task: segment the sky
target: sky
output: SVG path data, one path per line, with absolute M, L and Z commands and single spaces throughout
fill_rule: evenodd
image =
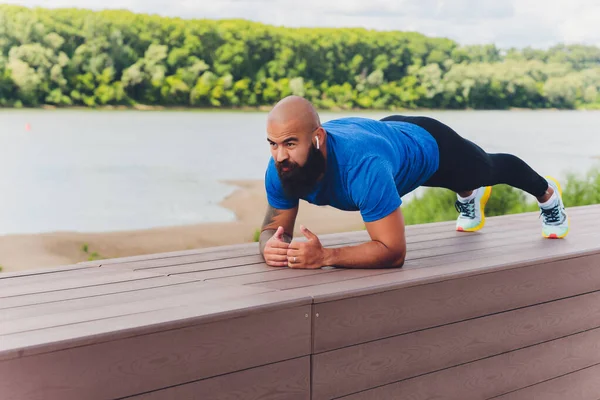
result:
M 127 9 L 131 11 L 187 18 L 207 18 L 216 19 L 241 18 L 280 26 L 299 27 L 363 27 L 368 29 L 414 31 L 430 36 L 451 38 L 461 44 L 494 44 L 501 48 L 515 47 L 520 48 L 529 46 L 542 49 L 560 43 L 579 43 L 600 46 L 600 0 L 280 0 L 0 0 L 0 2 L 30 6 L 87 8 L 97 10 L 106 8 Z

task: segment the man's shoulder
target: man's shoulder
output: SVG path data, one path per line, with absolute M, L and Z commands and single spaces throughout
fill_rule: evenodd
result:
M 387 127 L 379 127 L 379 121 L 366 118 L 356 117 L 347 117 L 329 121 L 323 125 L 331 139 L 331 143 L 338 163 L 343 167 L 347 169 L 359 167 L 363 164 L 371 159 L 381 159 L 390 155 L 392 148 L 388 135 L 383 132 Z
M 389 140 L 395 133 L 395 129 L 384 122 L 373 119 L 361 117 L 345 117 L 328 121 L 323 124 L 323 128 L 331 135 L 344 141 L 340 145 L 356 146 L 362 149 L 366 146 L 386 145 Z

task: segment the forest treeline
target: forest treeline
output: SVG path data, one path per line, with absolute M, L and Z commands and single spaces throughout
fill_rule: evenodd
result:
M 385 32 L 345 28 L 293 28 L 277 27 L 241 20 L 189 20 L 121 11 L 94 11 L 75 9 L 47 9 L 0 5 L 0 105 L 11 107 L 50 105 L 62 106 L 145 105 L 196 107 L 253 107 L 269 105 L 290 94 L 305 96 L 321 109 L 352 108 L 387 109 L 395 108 L 484 109 L 529 108 L 600 108 L 600 47 L 580 45 L 558 45 L 548 49 L 500 49 L 493 45 L 463 45 L 445 38 L 435 38 L 401 30 Z

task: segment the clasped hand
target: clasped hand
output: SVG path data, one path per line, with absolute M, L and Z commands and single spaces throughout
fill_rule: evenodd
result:
M 284 231 L 282 227 L 279 227 L 276 232 L 266 243 L 263 253 L 267 265 L 281 267 L 287 266 L 291 268 L 316 269 L 323 267 L 324 257 L 324 249 L 316 235 L 303 226 L 301 226 L 301 231 L 307 239 L 306 243 L 294 241 L 288 243 L 283 240 L 283 235 Z

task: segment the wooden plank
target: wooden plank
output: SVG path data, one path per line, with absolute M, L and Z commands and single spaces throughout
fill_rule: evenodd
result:
M 417 236 L 408 236 L 407 240 L 408 246 L 408 259 L 426 258 L 438 253 L 443 254 L 459 253 L 475 249 L 481 249 L 489 247 L 497 247 L 514 243 L 520 243 L 524 240 L 539 240 L 539 225 L 530 223 L 521 225 L 515 225 L 510 221 L 510 231 L 504 225 L 497 230 L 486 227 L 485 233 L 468 234 L 455 232 L 452 225 L 450 230 L 440 233 L 432 233 L 427 231 Z M 158 273 L 172 274 L 194 272 L 210 269 L 216 267 L 225 268 L 255 263 L 267 266 L 259 255 L 254 255 L 240 258 L 220 260 L 213 262 L 207 262 L 163 267 L 152 270 Z M 343 245 L 354 245 L 363 243 L 369 239 L 367 232 L 361 232 L 360 239 L 353 233 L 349 233 L 345 238 L 330 242 L 326 242 L 322 239 L 323 245 L 327 247 L 339 247 Z M 595 223 L 585 221 L 576 221 L 579 229 L 595 227 Z
M 343 397 L 351 400 L 366 399 L 372 400 L 387 399 L 401 400 L 406 399 L 417 400 L 426 399 L 447 400 L 484 399 L 510 392 L 588 367 L 600 363 L 600 328 L 574 335 L 466 364 L 428 374 Z
M 44 281 L 30 284 L 18 285 L 18 280 L 13 284 L 3 288 L 0 294 L 0 298 L 55 291 L 94 286 L 108 284 L 118 282 L 133 281 L 148 278 L 156 277 L 157 275 L 150 272 L 140 271 L 121 271 L 110 269 L 83 276 L 73 276 L 69 278 L 61 279 L 52 279 L 49 281 Z
M 484 230 L 477 232 L 457 232 L 453 221 L 451 226 L 441 226 L 435 229 L 428 229 L 428 224 L 413 226 L 423 228 L 415 232 L 406 227 L 406 241 L 410 248 L 418 249 L 425 248 L 430 248 L 432 243 L 443 240 L 460 239 L 463 243 L 480 238 L 501 237 L 508 237 L 511 232 L 513 236 L 533 232 L 539 232 L 541 228 L 538 223 L 531 223 L 531 221 L 510 220 L 500 219 L 493 223 L 487 222 Z M 360 243 L 370 240 L 367 232 L 363 231 L 360 236 L 348 233 L 344 241 L 350 243 Z M 331 244 L 336 245 L 339 243 L 332 243 Z
M 539 237 L 533 237 L 526 239 L 521 239 L 520 243 L 459 253 L 445 254 L 436 254 L 436 250 L 432 248 L 430 257 L 414 259 L 407 259 L 402 270 L 414 268 L 432 267 L 447 264 L 462 262 L 477 266 L 481 263 L 477 260 L 496 259 L 510 253 L 521 253 L 532 252 L 539 257 L 547 252 L 566 249 L 577 240 L 582 240 L 586 237 L 592 237 L 596 234 L 591 226 L 588 231 L 582 231 L 572 232 L 572 242 L 543 239 Z M 254 284 L 256 285 L 278 290 L 282 290 L 326 284 L 332 282 L 339 282 L 346 279 L 357 279 L 389 274 L 398 270 L 396 267 L 386 269 L 338 269 L 331 274 L 325 274 L 314 277 L 302 277 L 271 282 Z M 235 282 L 235 278 L 226 278 L 218 282 L 226 283 Z M 596 246 L 600 251 L 600 243 Z
M 0 302 L 0 310 L 37 304 L 46 304 L 59 301 L 78 299 L 116 293 L 130 292 L 135 290 L 166 286 L 199 280 L 183 275 L 177 276 L 159 276 L 131 281 L 111 283 L 95 286 L 80 288 L 75 288 L 57 291 L 16 296 L 4 298 Z
M 141 291 L 129 292 L 121 294 L 97 297 L 51 304 L 47 307 L 34 306 L 25 317 L 17 319 L 10 319 L 18 315 L 19 309 L 1 311 L 8 316 L 0 326 L 0 336 L 57 326 L 75 324 L 83 322 L 139 313 L 168 308 L 174 308 L 182 305 L 210 303 L 218 301 L 224 301 L 231 298 L 253 294 L 258 294 L 270 291 L 269 289 L 259 289 L 248 286 L 242 287 L 231 287 L 209 284 L 202 282 L 192 282 L 184 284 L 175 291 L 171 287 L 163 288 L 153 288 Z M 48 313 L 37 313 L 37 308 Z M 83 308 L 79 310 L 79 303 Z
M 240 257 L 255 256 L 258 254 L 258 246 L 256 243 L 253 249 L 243 249 L 239 251 L 233 252 L 217 248 L 213 248 L 213 251 L 197 254 L 174 257 L 151 259 L 145 259 L 119 263 L 117 267 L 124 269 L 130 269 L 134 270 L 140 268 L 146 269 L 177 265 L 182 265 L 203 262 L 211 262 L 228 259 L 235 259 Z
M 258 247 L 254 253 L 247 255 L 240 255 L 224 257 L 223 253 L 207 253 L 200 256 L 176 257 L 167 259 L 153 260 L 144 260 L 120 264 L 118 268 L 134 270 L 150 270 L 155 273 L 160 274 L 171 274 L 192 272 L 256 264 L 260 264 L 265 265 L 262 256 L 259 254 Z M 347 242 L 350 244 L 356 242 Z M 324 241 L 324 245 L 328 242 Z
M 250 255 L 252 256 L 247 256 L 210 261 L 206 261 L 182 264 L 171 265 L 159 267 L 147 267 L 144 265 L 138 265 L 134 268 L 137 270 L 145 270 L 149 268 L 150 271 L 160 274 L 177 274 L 202 271 L 209 271 L 219 269 L 245 266 L 252 265 L 262 265 L 263 267 L 267 267 L 261 255 Z
M 341 274 L 338 281 L 326 284 L 315 284 L 285 291 L 301 296 L 313 296 L 315 303 L 326 302 L 407 287 L 420 285 L 487 273 L 565 259 L 600 253 L 599 245 L 596 238 L 592 233 L 588 235 L 577 235 L 577 239 L 569 241 L 542 240 L 531 248 L 517 252 L 511 252 L 498 257 L 486 257 L 475 260 L 455 262 L 449 262 L 441 266 L 422 268 L 411 268 L 406 266 L 400 269 L 380 270 L 381 273 L 359 277 L 362 279 L 345 279 Z M 341 271 L 336 274 L 346 273 Z
M 360 278 L 366 276 L 371 276 L 393 272 L 389 269 L 364 269 L 354 270 L 339 268 L 334 269 L 330 268 L 315 270 L 309 273 L 278 273 L 279 277 L 270 273 L 280 268 L 272 268 L 263 263 L 262 266 L 251 266 L 258 271 L 252 275 L 228 273 L 228 271 L 215 273 L 210 279 L 218 279 L 219 283 L 231 285 L 246 284 L 258 284 L 265 282 L 277 281 L 267 286 L 279 290 L 283 290 L 297 287 L 317 285 L 329 282 L 338 282 L 341 276 L 345 279 Z M 409 268 L 416 263 L 415 260 L 423 258 L 433 258 L 433 260 L 448 260 L 449 256 L 460 257 L 459 253 L 468 259 L 475 259 L 477 254 L 488 257 L 488 252 L 483 253 L 482 251 L 502 247 L 499 252 L 503 253 L 506 251 L 503 246 L 513 246 L 517 243 L 523 247 L 522 238 L 512 237 L 505 241 L 492 238 L 474 243 L 462 243 L 446 246 L 435 246 L 436 241 L 427 242 L 431 247 L 423 250 L 408 252 L 405 268 Z M 334 272 L 343 274 L 320 278 L 315 278 L 319 273 Z M 207 276 L 201 273 L 197 273 L 190 276 L 200 277 Z M 527 237 L 529 241 L 538 240 Z M 482 250 L 478 253 L 474 253 L 475 250 Z M 166 268 L 160 272 L 167 272 Z
M 413 225 L 405 226 L 405 232 L 408 240 L 415 242 L 423 241 L 423 236 L 434 234 L 441 235 L 440 237 L 447 235 L 458 235 L 455 229 L 455 221 L 446 221 L 448 222 Z M 343 241 L 355 241 L 368 240 L 369 236 L 367 230 L 360 230 L 335 234 L 319 235 L 319 237 L 325 240 L 330 244 L 336 244 Z M 486 231 L 492 232 L 505 229 L 507 225 L 517 225 L 525 227 L 532 224 L 524 218 L 508 220 L 504 218 L 495 217 L 486 219 Z M 463 236 L 475 236 L 477 233 L 473 235 L 462 233 Z M 299 240 L 304 240 L 304 237 L 298 237 Z
M 144 302 L 144 306 L 159 301 L 161 308 L 163 304 L 168 304 L 178 297 L 191 294 L 194 302 L 212 301 L 216 298 L 220 299 L 236 295 L 245 295 L 251 293 L 259 293 L 263 291 L 247 290 L 243 287 L 239 288 L 224 287 L 206 284 L 199 281 L 193 281 L 161 286 L 152 286 L 132 291 L 128 291 L 55 302 L 5 309 L 0 312 L 0 322 L 2 326 L 0 333 L 7 326 L 6 321 L 15 321 L 15 325 L 22 327 L 28 326 L 28 321 L 40 321 L 46 318 L 64 323 L 65 321 L 61 314 L 76 315 L 78 311 L 82 311 L 81 315 L 97 316 L 97 310 L 114 307 L 121 312 L 132 303 Z M 167 279 L 162 278 L 166 283 Z
M 137 268 L 137 265 L 142 265 L 146 262 L 153 261 L 159 261 L 167 265 L 176 265 L 187 262 L 191 259 L 199 262 L 206 261 L 211 261 L 248 256 L 254 256 L 259 254 L 257 243 L 246 243 L 242 244 L 230 245 L 189 250 L 124 257 L 101 260 L 101 264 L 107 266 L 116 266 L 124 268 Z M 343 242 L 348 233 L 341 233 L 339 234 L 330 234 L 322 235 L 325 244 L 331 242 L 336 243 L 341 239 Z M 350 239 L 353 240 L 362 240 L 361 238 L 366 232 L 361 231 L 351 232 L 358 235 L 358 239 Z
M 315 320 L 314 349 L 317 353 L 351 345 L 468 319 L 600 290 L 600 254 L 587 256 L 499 271 L 429 284 L 410 287 L 363 296 L 316 304 L 315 311 L 320 317 Z
M 505 229 L 492 232 L 488 232 L 487 230 L 472 234 L 457 234 L 447 238 L 440 238 L 429 241 L 423 241 L 407 244 L 408 253 L 412 253 L 419 250 L 432 248 L 432 244 L 437 244 L 441 246 L 446 246 L 472 244 L 489 241 L 494 239 L 499 240 L 514 237 L 524 237 L 526 238 L 537 233 L 537 229 L 528 226 L 520 228 L 515 232 Z
M 469 320 L 461 322 L 330 351 L 313 356 L 313 399 L 331 399 L 424 374 L 507 352 L 600 327 L 600 291 L 589 294 Z
M 406 241 L 408 245 L 428 241 L 445 239 L 453 237 L 460 237 L 465 240 L 484 235 L 491 235 L 506 232 L 507 226 L 503 224 L 497 224 L 494 226 L 487 226 L 487 223 L 486 226 L 483 230 L 476 232 L 458 232 L 453 228 L 437 232 L 432 232 L 424 231 L 417 234 L 412 234 L 406 233 Z M 510 224 L 511 227 L 516 227 L 520 230 L 527 229 L 535 229 L 535 226 L 527 222 L 517 221 Z M 541 227 L 537 226 L 538 230 L 541 230 Z
M 77 269 L 68 269 L 61 272 L 57 271 L 53 273 L 43 274 L 37 274 L 20 276 L 16 276 L 10 279 L 6 279 L 0 280 L 0 293 L 2 293 L 5 289 L 17 286 L 28 286 L 39 283 L 62 281 L 68 279 L 74 279 L 98 276 L 105 276 L 114 272 L 122 273 L 123 271 L 117 269 L 109 268 L 87 267 L 89 268 Z
M 488 232 L 484 235 L 476 235 L 468 236 L 449 231 L 451 238 L 416 242 L 409 245 L 408 260 L 430 257 L 434 254 L 449 254 L 490 247 L 496 247 L 513 243 L 519 243 L 523 239 L 540 239 L 532 235 L 539 227 L 534 228 L 520 229 L 517 233 L 504 230 L 492 233 Z M 255 255 L 227 259 L 162 267 L 152 267 L 152 272 L 163 274 L 176 274 L 243 267 L 249 267 L 239 269 L 244 275 L 248 268 L 260 272 L 266 272 L 274 270 L 264 263 L 261 255 Z M 210 276 L 221 277 L 235 276 L 234 271 L 216 271 L 206 274 Z M 354 241 L 343 244 L 330 245 L 326 247 L 338 247 L 344 245 L 353 245 L 363 243 Z M 144 265 L 139 265 L 135 269 L 144 269 Z M 241 282 L 245 282 L 249 277 L 244 277 Z M 237 284 L 233 280 L 231 284 Z
M 600 379 L 597 378 L 600 376 L 600 363 L 591 367 L 587 368 L 547 381 L 508 394 L 492 398 L 496 400 L 596 400 L 600 399 Z
M 241 244 L 235 244 L 216 247 L 203 248 L 177 251 L 157 253 L 145 254 L 140 255 L 114 258 L 110 259 L 102 260 L 102 265 L 122 264 L 128 262 L 152 260 L 175 258 L 187 256 L 199 255 L 209 253 L 223 253 L 228 252 L 238 254 L 252 254 L 256 247 L 256 243 L 243 243 Z
M 293 269 L 285 267 L 272 267 L 261 264 L 252 265 L 205 271 L 195 272 L 171 276 L 181 276 L 210 281 L 214 280 L 220 284 L 225 281 L 220 280 L 223 278 L 233 278 L 226 281 L 226 285 L 242 285 L 304 276 L 314 276 L 319 274 L 331 272 L 335 268 L 323 268 L 315 270 L 297 269 Z
M 225 375 L 200 381 L 190 383 L 132 397 L 130 399 L 146 400 L 195 399 L 202 400 L 206 399 L 223 400 L 310 400 L 310 356 L 295 359 Z
M 53 267 L 46 267 L 42 268 L 30 269 L 22 271 L 4 272 L 0 272 L 0 283 L 4 280 L 9 280 L 12 278 L 21 278 L 27 276 L 33 276 L 42 274 L 47 275 L 69 271 L 79 270 L 79 271 L 96 268 L 100 265 L 81 265 L 77 264 L 75 265 L 69 265 Z
M 268 292 L 264 293 L 232 297 L 225 301 L 218 299 L 207 303 L 189 302 L 183 305 L 145 312 L 87 321 L 69 325 L 54 326 L 49 328 L 3 335 L 0 341 L 0 361 L 41 354 L 138 336 L 161 331 L 177 329 L 200 324 L 204 324 L 270 312 L 282 309 L 311 305 L 313 300 L 309 297 L 301 297 L 285 292 Z
M 440 249 L 434 248 L 428 250 L 429 254 L 422 253 L 419 258 L 412 258 L 410 250 L 407 256 L 407 260 L 403 268 L 404 270 L 419 267 L 430 267 L 450 263 L 454 263 L 479 259 L 485 259 L 503 257 L 508 253 L 514 253 L 518 251 L 534 251 L 541 255 L 546 252 L 558 249 L 566 249 L 575 241 L 587 236 L 595 234 L 596 227 L 591 223 L 571 234 L 570 241 L 556 241 L 544 239 L 537 235 L 519 239 L 518 243 L 509 243 L 498 247 L 484 248 L 467 252 L 453 252 L 447 248 Z M 331 282 L 338 282 L 345 279 L 353 279 L 391 273 L 398 269 L 338 269 L 335 275 L 324 275 L 314 279 L 310 277 L 285 280 L 265 284 L 264 286 L 279 290 L 284 290 L 301 287 L 319 285 Z M 226 279 L 222 282 L 236 282 Z
M 209 323 L 83 346 L 0 362 L 0 391 L 6 398 L 59 400 L 78 399 L 102 399 L 129 396 L 272 363 L 309 355 L 311 326 L 310 319 L 310 305 L 306 305 Z
M 434 240 L 439 240 L 457 237 L 467 240 L 480 236 L 484 233 L 488 235 L 506 233 L 507 227 L 522 229 L 540 229 L 539 225 L 533 224 L 529 221 L 513 220 L 514 221 L 498 220 L 493 223 L 487 223 L 484 231 L 471 233 L 463 232 L 457 232 L 454 228 L 455 222 L 447 226 L 440 226 L 433 228 L 429 227 L 429 224 L 408 226 L 405 229 L 406 239 L 407 243 L 413 245 Z M 324 245 L 332 246 L 347 242 L 347 244 L 364 242 L 370 240 L 367 230 L 340 234 L 334 238 L 328 237 L 328 235 L 319 236 Z M 297 238 L 294 240 L 304 241 L 304 238 Z
M 491 246 L 498 246 L 509 243 L 516 242 L 521 238 L 531 234 L 533 230 L 527 231 L 523 230 L 516 234 L 508 232 L 501 232 L 495 238 L 491 235 L 476 237 L 458 237 L 451 233 L 451 238 L 419 242 L 410 247 L 409 252 L 410 259 L 420 258 L 429 256 L 432 252 L 441 253 L 449 253 L 465 251 L 469 246 L 473 248 L 479 248 Z M 263 268 L 262 272 L 270 270 L 264 262 L 262 256 L 258 255 L 247 256 L 210 261 L 206 261 L 157 267 L 151 265 L 137 264 L 129 269 L 140 270 L 148 269 L 157 274 L 178 274 L 247 266 L 260 266 Z M 334 245 L 323 246 L 332 248 L 347 245 L 357 245 L 365 241 L 350 241 L 345 243 L 338 243 Z M 225 276 L 232 276 L 230 273 Z
M 302 288 L 306 288 L 309 292 L 312 287 L 325 285 L 331 283 L 339 283 L 345 280 L 362 280 L 368 278 L 379 276 L 387 276 L 399 270 L 395 268 L 355 269 L 347 269 L 337 268 L 330 273 L 314 275 L 295 277 L 273 281 L 252 283 L 251 285 L 267 288 L 274 290 L 288 290 Z M 449 263 L 469 262 L 472 267 L 478 266 L 479 259 L 488 259 L 494 256 L 500 256 L 508 250 L 500 249 L 492 250 L 486 249 L 478 252 L 454 254 L 449 256 L 444 255 L 442 259 L 436 258 L 429 262 L 418 262 L 421 260 L 407 260 L 402 270 L 408 270 L 415 265 L 423 268 L 443 265 L 443 258 L 447 259 Z M 229 285 L 236 284 L 237 278 L 233 277 L 216 280 L 216 282 Z M 529 245 L 520 245 L 521 250 Z
M 586 235 L 595 234 L 598 228 L 591 223 L 586 226 L 581 227 L 570 237 L 570 241 L 563 240 L 561 244 L 556 244 L 557 240 L 545 239 L 537 235 L 532 235 L 525 237 L 519 236 L 515 242 L 508 241 L 499 246 L 484 247 L 480 249 L 476 250 L 457 252 L 445 254 L 438 254 L 434 251 L 430 251 L 429 255 L 420 257 L 410 261 L 410 267 L 431 266 L 449 262 L 465 261 L 471 259 L 471 255 L 475 258 L 481 258 L 493 256 L 503 256 L 508 253 L 512 253 L 521 250 L 538 249 L 542 256 L 547 249 L 562 246 Z M 466 247 L 468 244 L 458 245 L 456 247 Z
M 502 232 L 502 237 L 498 236 L 486 235 L 478 237 L 453 237 L 448 239 L 434 240 L 416 243 L 417 249 L 411 248 L 408 255 L 409 259 L 413 259 L 429 257 L 433 254 L 448 254 L 464 252 L 470 250 L 491 247 L 496 247 L 513 243 L 518 243 L 522 237 L 529 239 L 533 230 L 522 230 L 517 234 L 506 232 Z M 205 271 L 210 271 L 218 269 L 241 268 L 240 271 L 245 271 L 249 269 L 259 272 L 264 272 L 273 271 L 273 269 L 267 266 L 260 255 L 255 255 L 236 258 L 180 265 L 152 268 L 152 272 L 160 274 L 176 274 Z M 225 272 L 222 276 L 234 276 L 237 274 Z M 362 242 L 350 242 L 346 245 L 352 245 L 359 244 Z M 327 247 L 338 247 L 344 245 L 342 244 Z M 138 266 L 137 269 L 144 269 L 144 266 Z M 215 275 L 220 276 L 219 271 Z M 196 276 L 202 276 L 201 273 Z
M 201 258 L 179 257 L 172 257 L 154 262 L 146 260 L 120 264 L 120 268 L 137 269 L 153 269 L 154 272 L 167 274 L 193 272 L 203 270 L 246 265 L 257 263 L 264 264 L 262 258 L 258 253 L 257 247 L 251 255 L 236 254 L 232 257 L 231 253 L 221 251 L 219 247 L 213 252 L 204 252 Z M 478 233 L 473 234 L 457 233 L 449 223 L 438 224 L 430 224 L 407 227 L 407 241 L 412 254 L 415 250 L 436 247 L 434 240 L 453 240 L 461 239 L 460 243 L 471 242 L 479 242 L 482 235 Z M 484 238 L 490 241 L 494 235 L 505 240 L 517 240 L 517 236 L 524 235 L 539 230 L 539 224 L 517 220 L 508 220 L 508 217 L 495 217 L 488 219 L 488 225 L 485 232 Z M 331 247 L 338 247 L 344 245 L 359 244 L 369 240 L 368 234 L 365 230 L 341 234 L 322 235 L 321 240 L 324 246 Z M 512 231 L 518 228 L 518 234 L 507 232 L 506 225 L 510 225 Z M 414 231 L 418 226 L 420 230 L 413 233 L 410 228 Z M 303 237 L 294 239 L 304 241 Z

